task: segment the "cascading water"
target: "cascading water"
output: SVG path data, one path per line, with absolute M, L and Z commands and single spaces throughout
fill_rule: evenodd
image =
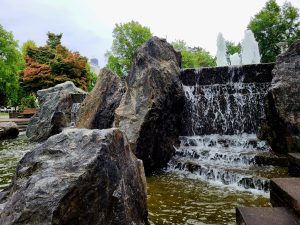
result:
M 255 74 L 245 76 L 243 69 L 249 68 L 247 67 L 228 67 L 218 79 L 217 74 L 213 74 L 209 77 L 209 69 L 194 71 L 195 78 L 192 82 L 188 81 L 188 76 L 183 77 L 183 87 L 186 99 L 186 104 L 184 116 L 184 124 L 183 134 L 180 138 L 181 143 L 169 165 L 169 169 L 180 173 L 216 183 L 224 185 L 230 185 L 241 188 L 262 190 L 268 192 L 269 184 L 267 179 L 272 173 L 272 167 L 262 167 L 255 164 L 254 156 L 258 153 L 271 150 L 266 142 L 258 140 L 256 136 L 260 121 L 264 116 L 264 109 L 263 100 L 270 83 L 263 80 L 255 82 Z M 219 72 L 211 69 L 213 73 Z M 209 79 L 209 82 L 204 82 Z

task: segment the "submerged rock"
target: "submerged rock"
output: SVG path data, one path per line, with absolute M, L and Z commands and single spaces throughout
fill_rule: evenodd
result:
M 85 99 L 82 103 L 77 116 L 76 126 L 80 128 L 101 129 L 111 128 L 114 120 L 115 109 L 119 106 L 122 96 L 125 91 L 125 86 L 123 81 L 118 76 L 114 74 L 110 71 L 105 68 L 100 71 L 99 78 L 92 92 Z
M 266 104 L 265 108 L 266 114 L 266 121 L 262 124 L 260 132 L 260 137 L 266 139 L 269 143 L 274 151 L 278 153 L 296 152 L 300 152 L 300 41 L 297 41 L 290 47 L 286 53 L 278 56 L 274 71 L 274 77 L 266 98 Z
M 39 90 L 37 93 L 40 105 L 40 109 L 30 120 L 26 132 L 26 134 L 30 141 L 41 141 L 45 140 L 52 135 L 60 133 L 62 129 L 70 125 L 71 121 L 71 115 L 72 107 L 74 103 L 79 103 L 83 101 L 87 93 L 82 90 L 77 88 L 72 82 L 68 81 L 63 83 L 47 89 Z
M 165 166 L 175 151 L 173 146 L 177 144 L 181 123 L 181 113 L 183 109 L 184 101 L 184 95 L 181 84 L 179 80 L 181 55 L 173 49 L 171 45 L 166 42 L 166 40 L 153 37 L 138 49 L 132 68 L 127 78 L 127 89 L 115 114 L 115 126 L 120 128 L 127 136 L 130 144 L 137 157 L 143 160 L 146 172 L 148 172 Z
M 51 137 L 23 157 L 17 167 L 16 173 L 9 188 L 0 194 L 0 225 L 23 224 L 32 224 L 44 225 L 53 224 L 92 225 L 104 224 L 123 225 L 134 224 L 138 225 L 147 224 L 146 183 L 142 162 L 136 158 L 131 151 L 125 136 L 119 129 L 95 130 L 68 128 L 61 133 Z
M 8 139 L 12 139 L 17 137 L 19 133 L 18 127 L 16 123 L 12 122 L 1 122 L 0 125 L 0 140 Z

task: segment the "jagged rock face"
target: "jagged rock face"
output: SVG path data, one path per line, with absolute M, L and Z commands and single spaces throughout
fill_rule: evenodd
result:
M 18 127 L 16 123 L 12 122 L 1 122 L 0 125 L 0 140 L 8 139 L 12 139 L 17 137 L 19 133 Z
M 260 132 L 260 137 L 266 139 L 269 143 L 274 151 L 279 153 L 296 152 L 300 152 L 300 41 L 297 41 L 289 48 L 287 52 L 279 56 L 278 57 L 275 67 L 273 71 L 274 75 L 271 86 L 266 97 L 266 121 L 262 124 L 262 128 Z
M 41 90 L 36 93 L 38 97 L 40 105 L 40 109 L 30 120 L 26 132 L 26 134 L 30 141 L 41 141 L 45 140 L 52 135 L 60 133 L 62 129 L 70 125 L 71 119 L 71 113 L 73 104 L 82 102 L 86 96 L 87 93 L 82 90 L 77 88 L 72 82 L 68 81 L 50 88 Z
M 110 225 L 147 224 L 146 183 L 142 162 L 136 158 L 131 151 L 125 136 L 119 129 L 113 128 L 105 130 L 94 130 L 71 128 L 66 128 L 62 133 L 55 135 L 36 147 L 22 158 L 17 167 L 16 173 L 9 188 L 0 194 L 0 225 L 22 224 L 41 225 L 52 224 L 93 225 L 105 224 Z
M 143 160 L 146 173 L 159 168 L 165 166 L 175 151 L 174 148 L 178 141 L 179 132 L 181 125 L 181 114 L 183 110 L 184 100 L 184 96 L 181 84 L 179 80 L 180 70 L 179 66 L 181 57 L 180 53 L 176 52 L 170 44 L 165 40 L 154 37 L 138 49 L 132 68 L 127 79 L 127 89 L 115 114 L 115 126 L 119 128 L 126 133 L 130 144 L 137 157 Z
M 125 86 L 123 81 L 116 75 L 107 69 L 105 68 L 100 71 L 99 78 L 92 92 L 85 99 L 82 103 L 77 116 L 76 126 L 79 128 L 102 129 L 111 128 L 114 120 L 114 114 L 116 109 L 119 105 L 123 94 L 125 91 Z

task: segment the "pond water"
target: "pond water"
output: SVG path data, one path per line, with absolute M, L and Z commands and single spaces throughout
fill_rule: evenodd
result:
M 206 224 L 235 224 L 235 208 L 241 206 L 270 206 L 269 199 L 269 194 L 261 191 L 251 192 L 230 187 L 215 183 L 211 183 L 171 171 L 162 171 L 151 176 L 147 177 L 147 182 L 149 219 L 152 224 L 195 224 L 199 225 Z M 0 141 L 0 190 L 7 186 L 10 182 L 18 162 L 26 152 L 32 148 L 34 144 L 30 144 L 23 133 L 17 139 L 13 140 Z

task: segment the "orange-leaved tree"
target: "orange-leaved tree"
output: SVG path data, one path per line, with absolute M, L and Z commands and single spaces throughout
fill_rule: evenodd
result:
M 38 90 L 54 86 L 57 84 L 67 81 L 72 81 L 76 86 L 81 88 L 84 90 L 88 90 L 88 85 L 93 78 L 88 66 L 87 58 L 82 56 L 77 52 L 72 52 L 65 47 L 61 45 L 62 34 L 58 34 L 48 33 L 47 45 L 40 47 L 28 47 L 25 58 L 26 64 L 25 68 L 22 74 L 22 85 L 26 92 L 35 92 Z

